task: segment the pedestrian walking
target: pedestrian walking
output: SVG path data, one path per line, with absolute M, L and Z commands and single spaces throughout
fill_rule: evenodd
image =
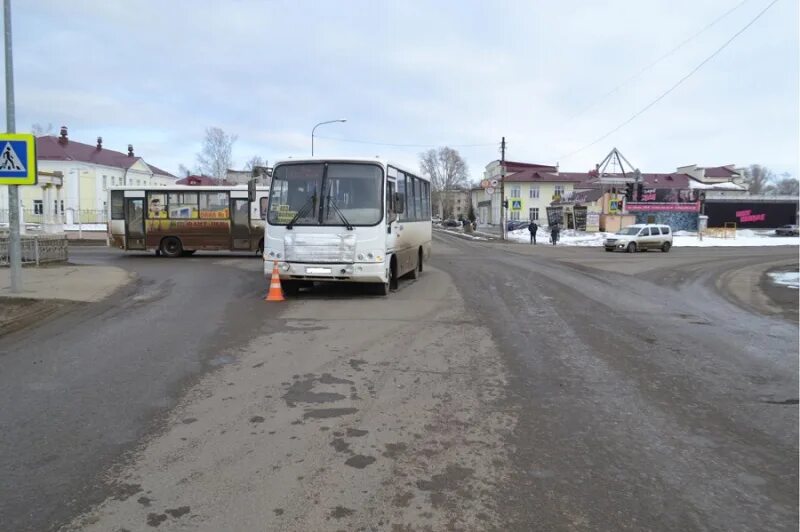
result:
M 536 243 L 536 239 L 538 228 L 538 226 L 532 219 L 528 227 L 530 234 L 530 236 L 531 244 L 535 245 Z
M 556 245 L 559 239 L 560 230 L 560 226 L 556 222 L 551 228 L 551 240 L 553 245 Z

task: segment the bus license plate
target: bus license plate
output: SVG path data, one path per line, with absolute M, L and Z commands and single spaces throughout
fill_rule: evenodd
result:
M 330 274 L 332 273 L 332 269 L 330 268 L 314 267 L 307 267 L 306 269 L 306 273 L 311 274 Z

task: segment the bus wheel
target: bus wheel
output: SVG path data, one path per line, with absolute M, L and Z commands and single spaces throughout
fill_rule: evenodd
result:
M 161 250 L 162 254 L 168 257 L 173 258 L 181 256 L 183 251 L 181 241 L 176 237 L 165 237 L 161 242 Z
M 396 257 L 393 255 L 390 263 L 389 278 L 389 290 L 397 290 L 399 285 L 398 278 L 398 271 Z
M 421 271 L 422 271 L 422 249 L 420 248 L 418 252 L 418 259 L 417 263 L 412 271 L 408 273 L 408 278 L 412 280 L 418 279 Z

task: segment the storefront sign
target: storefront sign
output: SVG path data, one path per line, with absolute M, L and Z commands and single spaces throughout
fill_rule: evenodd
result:
M 764 221 L 766 220 L 766 213 L 757 214 L 753 214 L 751 210 L 741 210 L 736 212 L 736 217 L 740 223 Z
M 600 225 L 600 214 L 596 212 L 587 212 L 586 217 L 586 231 L 599 231 Z
M 586 231 L 587 227 L 587 207 L 574 207 L 573 210 L 575 227 L 577 230 Z
M 699 202 L 687 203 L 649 203 L 629 202 L 626 206 L 628 212 L 699 212 L 700 208 Z

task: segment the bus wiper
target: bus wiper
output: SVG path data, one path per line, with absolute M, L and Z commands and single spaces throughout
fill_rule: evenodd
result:
M 343 213 L 332 198 L 329 191 L 327 198 L 329 206 L 329 212 L 331 205 L 334 209 L 334 210 L 339 216 L 342 221 L 345 225 L 348 230 L 353 230 L 353 226 L 349 222 Z
M 302 217 L 306 215 L 309 210 L 315 208 L 316 202 L 316 190 L 312 195 L 308 197 L 306 201 L 286 226 L 287 229 L 291 230 L 294 224 Z

